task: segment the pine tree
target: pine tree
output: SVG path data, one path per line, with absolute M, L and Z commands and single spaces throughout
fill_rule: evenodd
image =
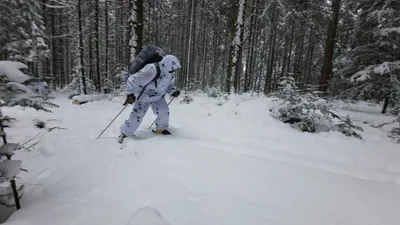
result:
M 236 14 L 234 13 L 231 15 L 236 15 L 235 22 L 230 25 L 230 29 L 232 33 L 232 41 L 230 46 L 228 66 L 226 81 L 226 89 L 229 94 L 233 89 L 236 94 L 238 92 L 239 78 L 239 71 L 241 68 L 241 56 L 243 37 L 243 30 L 245 15 L 244 17 L 245 11 L 245 6 L 246 0 L 239 0 L 234 5 L 233 9 Z
M 30 65 L 31 71 L 35 60 L 36 61 L 43 60 L 49 56 L 49 49 L 46 43 L 46 36 L 44 32 L 45 29 L 42 17 L 35 12 L 39 11 L 40 7 L 38 2 L 34 0 L 3 0 L 1 4 L 5 6 L 0 7 L 0 22 L 2 25 L 0 29 L 1 34 L 0 35 L 0 59 L 5 59 L 23 62 L 24 63 Z M 37 75 L 38 71 L 36 69 L 35 74 Z
M 326 42 L 325 48 L 325 52 L 321 74 L 320 80 L 319 85 L 320 83 L 320 91 L 326 94 L 327 94 L 328 88 L 332 77 L 332 73 L 333 67 L 332 69 L 334 51 L 336 40 L 336 36 L 339 19 L 339 15 L 341 4 L 341 0 L 333 0 L 332 3 L 332 18 L 329 24 L 328 32 Z
M 345 92 L 345 96 L 355 99 L 371 100 L 371 99 L 379 101 L 392 99 L 392 101 L 396 101 L 400 95 L 400 51 L 397 50 L 400 45 L 400 6 L 397 0 L 380 0 L 376 1 L 368 0 L 364 0 L 357 5 L 356 9 L 360 12 L 357 17 L 356 28 L 350 53 L 349 54 L 350 66 L 341 71 L 345 77 L 349 78 L 353 85 L 349 90 Z
M 326 100 L 319 97 L 311 92 L 301 94 L 293 77 L 282 77 L 279 84 L 279 90 L 275 93 L 276 101 L 280 103 L 271 107 L 270 111 L 273 117 L 277 118 L 284 123 L 289 123 L 291 126 L 304 132 L 310 132 L 312 133 L 320 131 L 328 131 L 332 130 L 341 132 L 347 136 L 353 136 L 362 139 L 361 135 L 356 132 L 356 130 L 363 131 L 361 127 L 354 125 L 348 116 L 344 117 L 337 113 L 333 105 Z

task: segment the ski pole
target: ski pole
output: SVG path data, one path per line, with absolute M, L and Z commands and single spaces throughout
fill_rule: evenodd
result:
M 118 117 L 125 109 L 129 104 L 124 104 L 124 107 L 122 109 L 118 114 L 110 123 L 100 134 L 96 139 L 97 139 L 110 127 L 108 126 L 112 126 L 111 125 Z
M 157 117 L 149 127 L 148 130 L 153 126 L 157 119 Z M 169 106 L 171 102 L 176 98 L 174 97 L 169 101 L 168 106 Z
M 96 139 L 98 139 L 111 125 L 118 117 L 125 109 L 129 104 L 128 104 L 127 100 L 126 100 L 123 105 L 125 106 L 122 109 L 118 114 L 111 122 L 100 134 Z M 136 100 L 136 101 L 139 100 L 139 99 L 143 93 L 148 84 L 146 84 Z

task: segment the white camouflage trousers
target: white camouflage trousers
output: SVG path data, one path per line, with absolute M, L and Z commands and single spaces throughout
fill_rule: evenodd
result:
M 155 122 L 157 129 L 167 129 L 169 125 L 169 108 L 164 98 L 154 102 L 135 102 L 132 111 L 128 120 L 122 125 L 120 130 L 124 134 L 131 137 L 140 125 L 150 105 L 151 105 L 153 113 L 157 115 L 156 122 Z

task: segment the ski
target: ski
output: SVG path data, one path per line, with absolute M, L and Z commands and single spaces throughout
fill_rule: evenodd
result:
M 127 139 L 129 139 L 129 137 L 118 137 L 118 140 L 117 140 L 120 145 L 120 150 L 123 150 L 127 145 Z M 152 133 L 159 135 L 172 135 L 169 131 L 165 130 L 164 130 L 161 132 L 157 132 L 157 130 L 152 130 Z
M 164 130 L 160 133 L 155 130 L 152 130 L 153 133 L 156 134 L 170 135 L 172 134 L 167 130 Z

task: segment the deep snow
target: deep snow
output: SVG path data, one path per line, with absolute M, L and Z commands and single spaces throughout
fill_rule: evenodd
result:
M 119 133 L 119 127 L 131 113 L 127 109 L 106 132 L 96 141 L 98 135 L 122 108 L 123 97 L 92 102 L 81 105 L 74 105 L 64 97 L 57 98 L 54 102 L 60 105 L 51 114 L 18 107 L 4 109 L 4 114 L 17 117 L 18 121 L 7 131 L 11 142 L 23 142 L 41 131 L 44 135 L 40 138 L 40 142 L 32 152 L 19 152 L 12 158 L 22 160 L 25 169 L 17 183 L 26 185 L 26 192 L 22 199 L 22 209 L 14 214 L 6 223 L 10 225 L 41 225 L 45 224 L 70 225 L 125 225 L 140 208 L 147 206 L 157 209 L 165 220 L 172 225 L 266 225 L 357 225 L 399 225 L 400 216 L 400 145 L 390 141 L 385 133 L 363 122 L 374 123 L 392 119 L 379 115 L 379 108 L 375 106 L 346 108 L 347 112 L 364 128 L 363 139 L 349 138 L 337 132 L 313 134 L 299 132 L 271 117 L 268 111 L 271 99 L 245 96 L 233 97 L 220 107 L 217 103 L 221 101 L 199 96 L 190 104 L 179 104 L 179 99 L 170 104 L 172 136 L 156 136 L 147 129 L 155 117 L 150 109 L 137 133 L 137 137 L 130 139 L 124 149 L 120 150 L 116 138 Z M 33 119 L 48 121 L 47 127 L 57 126 L 69 129 L 47 132 L 33 127 Z

